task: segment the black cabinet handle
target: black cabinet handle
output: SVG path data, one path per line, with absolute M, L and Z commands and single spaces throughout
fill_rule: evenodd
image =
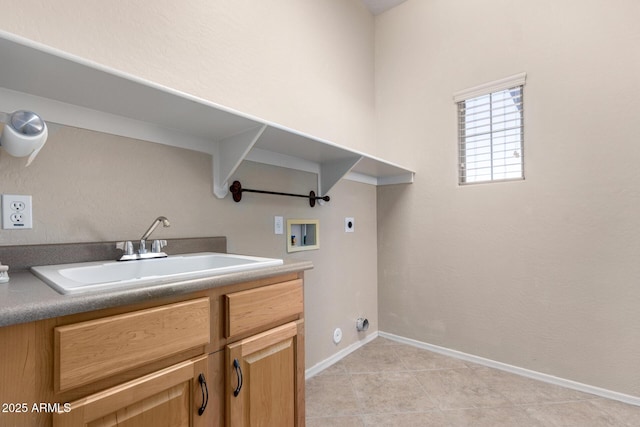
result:
M 235 390 L 234 391 L 234 397 L 238 396 L 243 385 L 243 377 L 241 367 L 239 362 L 238 359 L 234 359 L 233 365 L 236 371 L 237 379 L 237 386 Z
M 198 410 L 198 416 L 202 416 L 205 410 L 208 403 L 209 395 L 205 377 L 201 372 L 198 379 L 201 387 L 202 393 L 202 401 L 203 401 L 202 405 Z

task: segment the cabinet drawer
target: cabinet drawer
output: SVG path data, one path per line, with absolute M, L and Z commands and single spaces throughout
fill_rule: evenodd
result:
M 211 425 L 211 410 L 207 411 L 207 404 L 204 391 L 197 380 L 201 374 L 205 382 L 208 377 L 207 356 L 202 356 L 169 367 L 67 404 L 63 410 L 53 414 L 53 427 L 90 426 L 188 426 L 198 426 Z M 203 416 L 198 415 L 198 408 L 203 408 Z
M 57 390 L 62 391 L 93 382 L 100 379 L 165 358 L 189 349 L 208 344 L 210 339 L 210 310 L 208 297 L 113 316 L 59 327 L 54 329 L 55 345 L 55 371 L 54 376 Z
M 227 338 L 260 328 L 266 325 L 271 325 L 276 322 L 287 319 L 303 312 L 303 293 L 302 280 L 294 280 L 286 282 L 248 290 L 225 295 L 225 302 L 227 317 L 225 334 Z

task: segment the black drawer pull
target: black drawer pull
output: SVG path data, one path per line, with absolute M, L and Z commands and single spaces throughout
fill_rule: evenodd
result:
M 237 379 L 237 386 L 235 390 L 234 391 L 234 397 L 238 396 L 243 385 L 243 377 L 241 367 L 239 362 L 238 359 L 234 359 L 233 365 L 236 371 Z
M 203 402 L 201 407 L 198 410 L 198 416 L 202 416 L 205 410 L 208 403 L 209 395 L 205 377 L 201 372 L 198 379 L 201 387 L 202 393 L 202 398 Z

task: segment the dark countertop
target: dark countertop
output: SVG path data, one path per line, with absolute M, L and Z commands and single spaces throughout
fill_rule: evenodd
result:
M 314 265 L 309 261 L 285 261 L 283 265 L 204 278 L 172 282 L 135 288 L 70 295 L 61 295 L 27 270 L 9 272 L 11 280 L 7 283 L 0 285 L 0 327 L 78 313 L 131 304 L 166 297 L 186 294 L 207 289 L 312 269 Z

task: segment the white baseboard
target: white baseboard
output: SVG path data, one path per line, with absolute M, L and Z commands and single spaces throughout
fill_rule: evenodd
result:
M 401 343 L 428 350 L 437 353 L 478 364 L 508 372 L 541 381 L 610 399 L 638 406 L 640 406 L 640 397 L 625 394 L 569 380 L 511 365 L 489 359 L 434 345 L 380 331 L 378 336 Z M 338 362 L 335 359 L 332 363 Z
M 355 351 L 366 344 L 378 337 L 378 333 L 377 331 L 370 334 L 363 339 L 356 342 L 341 350 L 330 357 L 322 361 L 310 368 L 306 369 L 305 374 L 305 378 L 308 379 L 316 375 Z

